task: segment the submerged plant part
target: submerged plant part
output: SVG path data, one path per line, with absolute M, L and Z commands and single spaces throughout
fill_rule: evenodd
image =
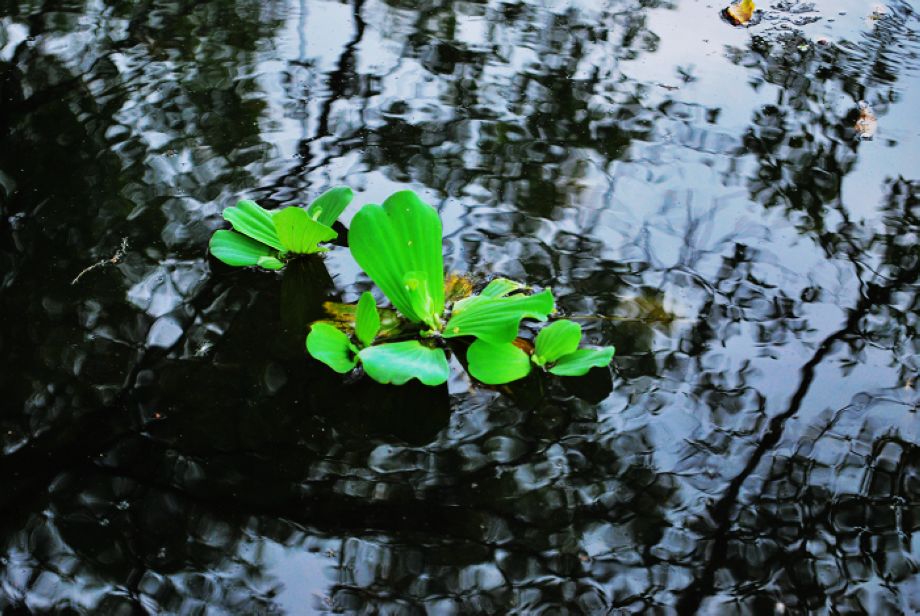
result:
M 612 360 L 615 350 L 612 346 L 597 348 L 578 348 L 582 337 L 581 325 L 567 320 L 559 320 L 543 328 L 538 334 L 531 354 L 513 342 L 496 344 L 480 339 L 472 343 L 467 353 L 468 367 L 470 374 L 482 382 L 491 385 L 503 384 L 523 378 L 529 374 L 535 365 L 556 376 L 582 376 L 594 367 L 606 367 Z
M 514 345 L 523 319 L 546 320 L 555 310 L 554 297 L 549 289 L 533 294 L 521 283 L 501 278 L 493 280 L 476 296 L 468 279 L 453 274 L 445 281 L 442 252 L 442 224 L 436 211 L 413 192 L 403 191 L 391 195 L 382 205 L 366 205 L 354 216 L 349 233 L 349 247 L 355 259 L 391 302 L 405 325 L 393 324 L 391 315 L 386 330 L 387 337 L 412 337 L 396 342 L 380 342 L 381 317 L 371 294 L 365 293 L 354 310 L 337 304 L 332 321 L 316 322 L 306 340 L 309 354 L 339 372 L 348 372 L 360 363 L 369 376 L 382 383 L 402 384 L 414 377 L 429 385 L 443 384 L 450 375 L 444 347 L 451 338 L 471 337 L 476 339 L 469 351 L 476 378 L 487 384 L 507 383 L 527 375 L 532 363 L 528 354 Z M 577 330 L 573 341 L 562 354 L 552 345 L 553 333 L 562 331 L 551 326 L 535 363 L 558 375 L 582 375 L 593 365 L 609 365 L 614 351 L 576 350 L 581 336 L 580 326 L 570 322 Z
M 217 230 L 210 240 L 210 251 L 217 259 L 231 266 L 257 266 L 271 270 L 280 270 L 291 257 L 326 251 L 319 244 L 336 238 L 338 234 L 332 226 L 354 197 L 349 187 L 336 187 L 326 192 L 313 201 L 307 209 L 292 206 L 276 211 L 265 210 L 253 201 L 245 200 L 225 210 L 223 216 L 233 226 L 233 230 Z

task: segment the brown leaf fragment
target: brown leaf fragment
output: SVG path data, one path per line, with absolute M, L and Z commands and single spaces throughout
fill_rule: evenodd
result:
M 511 343 L 515 346 L 524 351 L 529 355 L 533 355 L 534 351 L 534 346 L 532 341 L 518 337 Z
M 872 109 L 866 101 L 860 101 L 858 105 L 859 107 L 859 116 L 854 127 L 856 131 L 862 139 L 867 140 L 874 138 L 877 127 L 878 121 Z

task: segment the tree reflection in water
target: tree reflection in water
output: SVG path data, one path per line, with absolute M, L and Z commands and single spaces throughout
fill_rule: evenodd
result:
M 769 613 L 778 609 L 893 613 L 918 611 L 916 540 L 920 485 L 916 380 L 918 179 L 900 172 L 917 139 L 892 124 L 917 92 L 918 20 L 907 4 L 895 3 L 870 27 L 842 19 L 802 19 L 791 5 L 768 9 L 762 29 L 717 31 L 728 47 L 684 39 L 667 28 L 674 20 L 706 26 L 710 9 L 654 2 L 575 3 L 561 10 L 530 4 L 359 2 L 9 5 L 0 23 L 0 241 L 2 326 L 0 456 L 0 606 L 34 611 L 295 613 L 321 610 L 376 613 L 637 612 Z M 300 202 L 341 181 L 355 186 L 363 203 L 410 183 L 442 210 L 449 269 L 510 276 L 553 288 L 563 309 L 581 320 L 591 341 L 617 345 L 616 371 L 565 382 L 536 378 L 497 392 L 457 377 L 444 389 L 344 381 L 304 356 L 303 333 L 326 299 L 351 301 L 368 286 L 342 248 L 302 264 L 279 277 L 224 268 L 203 257 L 221 208 L 243 195 L 270 205 Z M 855 140 L 852 111 L 863 98 L 876 109 L 882 130 L 872 143 Z M 77 271 L 111 254 L 124 236 L 132 247 L 124 261 L 69 284 Z M 662 82 L 660 69 L 673 59 L 687 81 Z M 715 104 L 706 88 L 730 91 L 734 101 Z

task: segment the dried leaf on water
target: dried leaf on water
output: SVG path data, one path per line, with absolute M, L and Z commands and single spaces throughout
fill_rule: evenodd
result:
M 742 0 L 739 2 L 733 3 L 723 11 L 724 16 L 735 26 L 746 26 L 751 20 L 756 7 L 753 0 Z
M 883 5 L 879 4 L 875 4 L 866 19 L 867 26 L 874 27 L 876 23 L 885 17 L 887 13 L 887 8 Z
M 860 101 L 858 105 L 859 107 L 859 116 L 855 124 L 854 128 L 861 138 L 865 140 L 872 139 L 876 131 L 878 122 L 876 117 L 869 104 L 865 101 Z

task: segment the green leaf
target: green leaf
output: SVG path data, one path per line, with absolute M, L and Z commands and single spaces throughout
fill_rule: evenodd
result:
M 493 344 L 512 342 L 517 337 L 521 319 L 531 318 L 543 321 L 554 311 L 554 301 L 551 291 L 548 289 L 540 293 L 532 295 L 517 295 L 495 298 L 478 296 L 465 301 L 462 307 L 457 306 L 442 335 L 446 338 L 462 336 L 473 336 Z
M 615 348 L 611 346 L 594 349 L 579 349 L 574 352 L 564 356 L 554 365 L 548 369 L 550 373 L 561 376 L 581 376 L 585 374 L 593 367 L 604 367 L 609 365 L 615 352 Z
M 234 231 L 226 230 L 218 230 L 212 236 L 209 243 L 210 252 L 219 260 L 231 266 L 242 267 L 260 265 L 259 260 L 271 258 L 272 250 L 268 246 Z
M 332 226 L 353 199 L 353 190 L 348 187 L 343 186 L 330 189 L 321 195 L 312 202 L 307 210 L 308 215 L 313 219 L 322 224 L 328 227 Z
M 526 288 L 523 284 L 504 278 L 497 278 L 492 281 L 477 295 L 460 299 L 454 304 L 453 311 L 458 313 L 471 303 L 475 303 L 480 298 L 499 298 L 504 297 L 515 291 Z
M 481 291 L 480 296 L 487 297 L 503 297 L 517 290 L 526 288 L 525 285 L 509 279 L 503 278 L 497 278 L 493 280 Z
M 435 329 L 440 326 L 439 318 L 444 308 L 444 279 L 441 237 L 442 227 L 437 211 L 425 203 L 412 191 L 401 191 L 390 196 L 382 205 L 365 205 L 355 216 L 351 224 L 348 238 L 351 251 L 356 261 L 400 312 L 413 322 L 424 323 Z M 415 281 L 413 289 L 407 289 L 407 274 Z
M 379 331 L 381 326 L 381 322 L 374 297 L 370 292 L 364 292 L 361 297 L 357 305 L 355 325 L 356 338 L 365 346 L 371 346 Z
M 267 257 L 260 257 L 258 260 L 257 265 L 265 269 L 272 270 L 278 270 L 282 269 L 286 265 L 281 261 L 274 257 L 269 256 Z
M 582 330 L 580 325 L 574 322 L 566 320 L 559 320 L 542 329 L 537 336 L 535 342 L 534 362 L 540 366 L 555 362 L 565 355 L 571 354 L 577 350 L 582 336 Z
M 527 353 L 512 343 L 491 344 L 482 340 L 476 340 L 470 346 L 467 352 L 468 369 L 471 375 L 483 383 L 490 385 L 504 384 L 527 376 L 531 369 L 531 361 Z
M 356 366 L 358 349 L 353 345 L 346 334 L 328 323 L 318 322 L 311 325 L 311 330 L 306 339 L 306 348 L 313 357 L 324 363 L 337 372 L 346 374 Z
M 416 314 L 425 315 L 433 315 L 438 314 L 434 311 L 433 304 L 433 299 L 428 286 L 428 282 L 424 272 L 413 271 L 406 274 L 404 278 L 404 288 L 412 309 Z M 426 321 L 430 325 L 434 326 L 433 323 Z
M 333 229 L 312 219 L 304 209 L 297 207 L 288 207 L 273 214 L 272 218 L 276 231 L 284 250 L 298 254 L 306 254 L 318 252 L 318 244 L 334 238 L 338 235 Z
M 356 304 L 345 304 L 334 302 L 324 302 L 323 307 L 330 320 L 342 329 L 354 329 L 356 320 L 357 308 Z M 380 329 L 376 335 L 378 339 L 397 336 L 402 333 L 405 321 L 400 318 L 396 310 L 388 308 L 377 308 L 380 319 Z
M 280 251 L 284 250 L 275 228 L 271 213 L 257 205 L 254 201 L 244 200 L 237 203 L 235 207 L 226 208 L 223 213 L 223 217 L 232 224 L 235 230 L 243 234 Z
M 401 385 L 414 378 L 429 386 L 439 385 L 447 381 L 449 374 L 449 366 L 443 349 L 424 347 L 418 340 L 390 343 L 367 347 L 358 353 L 366 373 L 379 383 Z

